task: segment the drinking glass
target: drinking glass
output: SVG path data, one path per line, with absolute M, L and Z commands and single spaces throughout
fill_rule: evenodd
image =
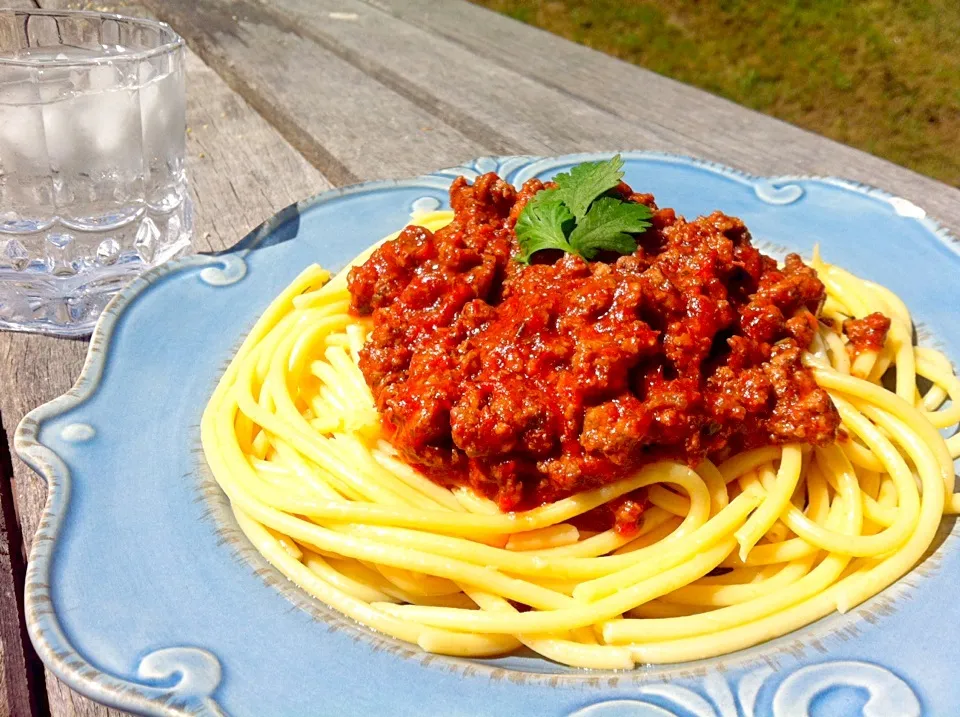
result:
M 31 10 L 0 10 L 0 328 L 79 336 L 89 333 L 110 297 L 138 274 L 188 249 L 193 215 L 184 170 L 185 136 L 184 41 L 164 23 L 103 13 Z

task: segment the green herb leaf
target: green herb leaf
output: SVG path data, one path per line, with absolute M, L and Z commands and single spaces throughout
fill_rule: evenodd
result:
M 555 177 L 556 188 L 540 191 L 529 200 L 519 215 L 515 228 L 520 251 L 515 260 L 526 265 L 534 253 L 546 249 L 557 249 L 592 260 L 599 251 L 607 250 L 627 254 L 636 250 L 636 242 L 630 235 L 642 232 L 649 227 L 650 209 L 644 205 L 625 202 L 617 198 L 602 196 L 620 183 L 623 177 L 623 161 L 619 154 L 609 160 L 580 164 Z
M 558 186 L 559 195 L 578 221 L 585 217 L 592 202 L 598 197 L 618 185 L 624 176 L 622 157 L 618 154 L 609 160 L 584 163 L 572 167 L 569 172 L 556 175 L 553 180 Z
M 640 233 L 650 226 L 649 221 L 652 213 L 647 205 L 624 202 L 611 197 L 606 197 L 596 200 L 570 234 L 568 242 L 575 252 L 587 259 L 592 259 L 600 250 L 611 250 L 626 255 L 636 250 L 636 241 L 630 234 Z
M 540 191 L 529 200 L 520 214 L 515 226 L 515 231 L 522 253 L 516 256 L 516 261 L 527 264 L 534 253 L 546 249 L 558 249 L 570 253 L 576 253 L 567 241 L 567 233 L 574 216 L 561 200 L 556 189 Z

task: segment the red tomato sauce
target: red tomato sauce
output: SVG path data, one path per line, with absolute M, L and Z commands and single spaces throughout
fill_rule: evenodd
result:
M 513 225 L 526 200 L 545 186 L 531 179 L 518 191 L 494 174 L 486 174 L 471 184 L 459 177 L 450 189 L 454 221 L 436 233 L 411 225 L 348 274 L 353 312 L 372 316 L 373 328 L 359 365 L 374 396 L 389 439 L 404 457 L 442 485 L 468 485 L 507 511 L 541 505 L 618 479 L 655 460 L 672 459 L 694 466 L 707 457 L 718 460 L 745 448 L 789 442 L 826 443 L 834 439 L 840 421 L 834 405 L 799 359 L 813 338 L 825 291 L 815 272 L 792 254 L 782 267 L 752 246 L 749 231 L 739 219 L 718 212 L 689 222 L 622 183 L 614 192 L 624 200 L 644 203 L 653 209 L 652 227 L 637 237 L 638 249 L 631 255 L 598 256 L 596 262 L 557 252 L 539 252 L 529 267 L 512 260 L 518 249 Z M 607 510 L 606 524 L 632 531 L 647 504 L 643 496 L 633 495 Z
M 865 351 L 879 352 L 883 347 L 892 321 L 880 312 L 875 312 L 861 319 L 848 319 L 843 322 L 842 329 L 849 339 L 849 347 L 854 357 Z

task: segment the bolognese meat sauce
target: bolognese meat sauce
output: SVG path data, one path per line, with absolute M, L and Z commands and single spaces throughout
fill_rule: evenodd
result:
M 471 185 L 461 176 L 450 189 L 454 221 L 436 232 L 411 225 L 348 274 L 354 313 L 372 316 L 373 329 L 360 356 L 360 367 L 374 395 L 390 441 L 405 458 L 445 485 L 469 485 L 507 511 L 542 504 L 615 480 L 652 461 L 671 458 L 694 466 L 707 456 L 719 460 L 736 450 L 786 442 L 826 443 L 834 439 L 839 422 L 835 407 L 800 360 L 812 340 L 825 290 L 814 271 L 791 254 L 782 267 L 752 246 L 749 232 L 740 220 L 717 212 L 690 222 L 622 184 L 613 192 L 625 201 L 645 203 L 653 210 L 652 226 L 637 237 L 638 249 L 630 256 L 599 256 L 596 262 L 557 252 L 540 252 L 529 267 L 512 260 L 519 250 L 513 226 L 526 201 L 545 186 L 534 178 L 518 191 L 494 174 L 485 174 Z M 645 500 L 634 494 L 614 513 L 620 529 L 640 515 Z
M 878 312 L 874 312 L 860 319 L 846 319 L 842 325 L 842 330 L 849 340 L 849 347 L 854 357 L 865 351 L 879 352 L 883 347 L 892 322 L 889 318 Z

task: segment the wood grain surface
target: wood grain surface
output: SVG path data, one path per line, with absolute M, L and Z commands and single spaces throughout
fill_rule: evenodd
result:
M 587 150 L 647 149 L 696 155 L 758 174 L 836 175 L 875 185 L 914 200 L 955 230 L 960 226 L 960 191 L 898 166 L 458 0 L 141 0 L 139 5 L 42 0 L 43 7 L 77 6 L 153 15 L 172 24 L 188 41 L 188 168 L 196 209 L 196 250 L 218 249 L 232 245 L 251 228 L 288 203 L 329 187 L 362 180 L 413 175 L 486 154 L 553 154 Z M 66 391 L 78 375 L 86 349 L 85 342 L 0 333 L 0 417 L 8 437 L 26 411 Z M 0 547 L 0 636 L 3 652 L 0 698 L 7 713 L 97 716 L 119 714 L 84 699 L 46 673 L 46 700 L 30 699 L 30 647 L 17 646 L 21 622 L 8 592 L 16 579 L 18 553 L 6 560 Z M 43 482 L 14 458 L 8 504 L 0 534 L 19 525 L 8 545 L 28 549 L 47 494 Z

